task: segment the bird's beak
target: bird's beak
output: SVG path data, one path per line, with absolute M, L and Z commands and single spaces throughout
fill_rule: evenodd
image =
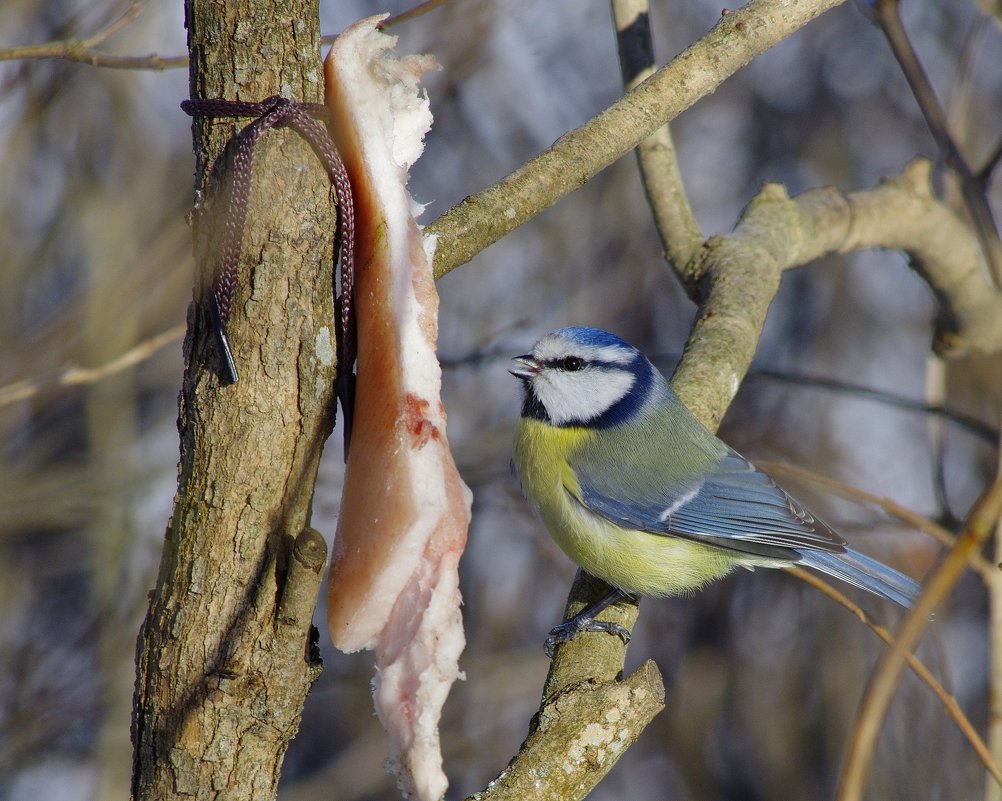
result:
M 519 362 L 519 366 L 509 368 L 509 372 L 516 377 L 525 380 L 529 380 L 539 373 L 541 366 L 537 360 L 533 358 L 531 354 L 528 354 L 516 357 L 512 361 Z

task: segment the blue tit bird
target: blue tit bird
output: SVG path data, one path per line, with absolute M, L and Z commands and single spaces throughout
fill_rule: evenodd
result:
M 566 327 L 545 336 L 509 371 L 523 382 L 524 398 L 514 446 L 514 463 L 526 496 L 557 543 L 582 569 L 612 585 L 616 591 L 571 621 L 555 628 L 547 641 L 547 650 L 583 631 L 606 631 L 629 636 L 619 625 L 594 620 L 595 615 L 622 595 L 673 596 L 689 593 L 741 566 L 746 568 L 800 565 L 812 568 L 907 607 L 918 593 L 918 583 L 875 560 L 848 548 L 844 539 L 755 467 L 705 428 L 681 401 L 655 366 L 639 351 L 612 333 L 593 328 Z

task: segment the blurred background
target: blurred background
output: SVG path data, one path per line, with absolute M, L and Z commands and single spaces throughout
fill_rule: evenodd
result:
M 129 72 L 53 60 L 0 62 L 0 703 L 0 798 L 105 801 L 127 797 L 132 758 L 128 737 L 135 645 L 175 488 L 182 326 L 193 280 L 189 228 L 193 172 L 189 121 L 177 106 L 188 94 L 186 69 Z M 572 323 L 616 330 L 672 370 L 695 310 L 663 263 L 633 158 L 624 158 L 577 192 L 441 281 L 440 351 L 450 435 L 462 474 L 475 493 L 474 516 L 462 572 L 468 644 L 441 727 L 451 800 L 481 789 L 515 754 L 538 702 L 546 667 L 541 641 L 560 616 L 574 569 L 527 510 L 508 468 L 520 390 L 505 368 L 543 332 Z M 1002 372 L 998 358 L 939 365 L 929 355 L 934 298 L 898 253 L 857 253 L 786 273 L 749 376 L 723 424 L 722 437 L 752 460 L 786 460 L 857 485 L 952 526 L 996 472 Z M 665 675 L 668 706 L 591 797 L 640 800 L 830 798 L 862 688 L 882 646 L 853 616 L 789 574 L 762 571 L 732 576 L 691 598 L 643 602 L 628 667 L 654 657 Z M 679 119 L 673 130 L 689 195 L 705 234 L 727 232 L 762 181 L 783 182 L 792 194 L 821 184 L 859 190 L 900 171 L 916 155 L 939 156 L 883 38 L 859 6 L 846 3 L 752 64 Z M 411 184 L 429 222 L 460 199 L 496 181 L 621 95 L 614 35 L 606 2 L 454 0 L 433 13 L 395 27 L 403 51 L 434 53 L 444 68 L 426 79 L 436 120 Z M 339 655 L 321 633 L 326 669 L 307 700 L 302 731 L 288 752 L 280 799 L 358 801 L 396 797 L 382 767 L 387 747 L 369 698 L 371 655 Z M 975 0 L 906 3 L 904 21 L 972 164 L 982 164 L 1002 132 L 1002 35 Z M 930 692 L 908 675 L 899 689 L 881 740 L 869 788 L 880 800 L 981 798 L 984 770 Z M 919 654 L 980 729 L 987 715 L 988 620 L 985 588 L 973 573 L 963 580 L 929 632 Z M 938 557 L 940 547 L 873 508 L 786 480 L 787 486 L 864 550 L 921 579 Z M 92 34 L 123 12 L 125 0 L 5 0 L 0 7 L 0 48 Z M 669 60 L 712 26 L 722 8 L 709 0 L 654 0 L 652 13 L 658 63 Z M 103 47 L 127 54 L 184 55 L 182 3 L 156 3 Z M 321 470 L 313 524 L 330 537 L 335 528 L 343 468 L 337 431 Z M 323 3 L 323 32 L 335 33 L 357 18 L 408 3 Z M 983 423 L 980 427 L 903 408 L 893 398 L 921 401 L 942 395 L 948 407 Z M 852 595 L 880 621 L 892 625 L 899 613 L 876 600 Z M 98 375 L 68 369 L 114 366 L 125 353 L 136 363 Z M 845 385 L 862 385 L 892 396 L 850 394 Z

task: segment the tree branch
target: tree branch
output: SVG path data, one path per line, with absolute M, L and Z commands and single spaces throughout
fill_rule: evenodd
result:
M 288 129 L 268 131 L 257 146 L 251 201 L 228 334 L 242 372 L 239 384 L 222 386 L 218 372 L 221 364 L 209 317 L 207 295 L 217 258 L 220 222 L 214 214 L 224 198 L 208 185 L 223 176 L 237 122 L 193 121 L 197 190 L 204 199 L 194 218 L 196 285 L 185 344 L 186 371 L 179 403 L 180 460 L 177 492 L 156 583 L 140 636 L 133 730 L 133 801 L 167 798 L 273 800 L 287 744 L 298 728 L 305 697 L 319 669 L 311 620 L 325 554 L 323 539 L 308 527 L 319 458 L 333 425 L 333 326 L 331 258 L 336 221 L 328 177 L 308 144 Z M 191 96 L 259 100 L 279 93 L 304 102 L 319 102 L 323 95 L 317 1 L 307 0 L 277 5 L 269 0 L 186 0 Z
M 999 566 L 1002 561 L 1002 519 L 996 525 L 993 551 L 995 563 L 991 574 L 987 581 L 989 600 L 989 615 L 988 620 L 989 642 L 987 736 L 990 751 L 995 760 L 1002 760 L 1002 632 L 999 627 L 1002 620 L 1002 571 Z M 984 801 L 1002 801 L 1002 781 L 994 783 L 986 779 Z M 997 454 L 996 476 L 1002 479 L 1002 447 Z
M 545 702 L 534 721 L 535 727 L 523 745 L 517 758 L 482 792 L 470 797 L 469 801 L 494 801 L 498 799 L 532 799 L 536 801 L 566 801 L 585 797 L 634 742 L 653 717 L 664 707 L 664 688 L 659 671 L 652 661 L 648 660 L 628 677 L 618 682 L 586 682 L 571 687 Z
M 971 353 L 993 353 L 1002 348 L 1002 293 L 989 283 L 976 237 L 960 218 L 931 194 L 929 161 L 914 161 L 900 176 L 886 180 L 872 190 L 843 193 L 831 188 L 808 190 L 792 200 L 781 186 L 768 184 L 748 206 L 731 235 L 711 238 L 681 277 L 701 307 L 681 361 L 673 378 L 673 386 L 689 407 L 715 431 L 748 368 L 782 271 L 802 266 L 825 255 L 874 248 L 900 250 L 910 256 L 911 266 L 930 284 L 941 304 L 933 348 L 945 356 L 954 357 Z
M 0 408 L 12 403 L 25 401 L 41 393 L 51 390 L 96 383 L 129 368 L 133 367 L 150 358 L 166 346 L 178 342 L 184 335 L 186 327 L 182 324 L 166 330 L 137 344 L 115 358 L 95 367 L 68 366 L 57 377 L 48 380 L 24 379 L 0 387 Z
M 1002 478 L 985 492 L 973 509 L 963 530 L 952 549 L 924 583 L 922 592 L 900 625 L 894 646 L 882 655 L 875 668 L 861 701 L 836 797 L 837 801 L 860 801 L 879 733 L 908 656 L 917 645 L 937 605 L 945 599 L 965 569 L 972 553 L 979 551 L 993 532 L 1002 512 Z
M 953 721 L 981 760 L 989 774 L 998 782 L 1002 784 L 1002 770 L 994 760 L 985 743 L 961 708 L 955 697 L 948 693 L 921 661 L 909 652 L 905 656 L 908 665 L 919 679 L 927 685 L 943 706 L 945 712 Z M 785 568 L 790 573 L 834 600 L 852 613 L 887 645 L 892 648 L 896 647 L 896 641 L 887 629 L 873 621 L 865 611 L 824 579 L 814 573 L 799 567 Z
M 462 201 L 428 226 L 425 234 L 439 237 L 434 264 L 436 279 L 470 260 L 475 255 L 580 186 L 704 96 L 713 92 L 723 81 L 753 59 L 844 0 L 805 0 L 793 3 L 783 0 L 753 0 L 740 9 L 722 17 L 710 32 L 620 100 L 581 127 L 564 135 L 550 148 L 496 184 Z
M 671 266 L 683 266 L 698 253 L 704 239 L 686 195 L 669 126 L 665 123 L 637 146 L 636 153 L 642 180 L 666 259 Z M 612 0 L 612 10 L 617 39 L 623 83 L 628 92 L 655 73 L 648 0 Z
M 904 28 L 899 12 L 899 0 L 875 0 L 875 17 L 897 60 L 931 132 L 947 164 L 956 174 L 960 180 L 962 196 L 981 244 L 985 260 L 997 286 L 1002 285 L 1002 244 L 985 191 L 986 181 L 972 170 L 950 132 L 946 114 Z
M 0 48 L 0 60 L 62 59 L 67 61 L 84 63 L 95 66 L 124 69 L 148 69 L 159 70 L 187 66 L 188 56 L 163 57 L 153 54 L 142 56 L 128 56 L 111 54 L 97 50 L 97 46 L 131 23 L 145 10 L 147 0 L 133 0 L 120 17 L 93 35 L 82 39 L 74 37 L 37 44 Z
M 584 798 L 617 762 L 620 757 L 664 707 L 664 686 L 658 668 L 650 659 L 626 678 L 621 677 L 627 645 L 619 638 L 602 634 L 581 636 L 557 648 L 546 679 L 539 711 L 533 716 L 527 738 L 504 771 L 482 792 L 470 797 L 467 801 L 500 801 L 532 799 L 536 801 L 570 801 Z M 608 585 L 580 570 L 571 588 L 565 617 L 578 613 L 608 590 Z M 631 628 L 636 621 L 638 608 L 636 600 L 611 605 L 599 617 Z

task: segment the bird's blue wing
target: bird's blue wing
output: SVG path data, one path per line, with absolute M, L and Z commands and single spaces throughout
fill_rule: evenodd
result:
M 722 455 L 680 481 L 676 477 L 670 483 L 649 479 L 657 473 L 656 465 L 620 462 L 614 476 L 592 468 L 595 463 L 585 458 L 573 465 L 578 485 L 580 502 L 591 511 L 617 524 L 655 534 L 680 536 L 724 548 L 769 558 L 797 560 L 802 556 L 793 549 L 803 548 L 839 553 L 845 550 L 844 540 L 827 525 L 801 506 L 767 476 L 734 451 L 727 449 Z M 645 476 L 639 481 L 626 480 L 631 476 Z

